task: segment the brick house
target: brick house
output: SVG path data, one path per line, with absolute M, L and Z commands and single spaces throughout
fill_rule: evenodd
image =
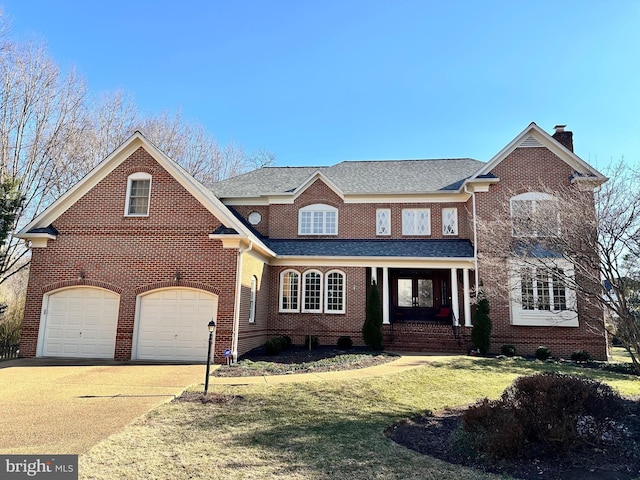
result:
M 216 361 L 227 348 L 236 357 L 262 344 L 272 335 L 287 334 L 300 344 L 306 334 L 318 335 L 321 344 L 334 344 L 339 336 L 350 335 L 356 344 L 360 344 L 368 288 L 378 288 L 382 297 L 385 347 L 389 349 L 458 352 L 468 351 L 475 286 L 482 277 L 482 238 L 478 237 L 477 220 L 489 215 L 512 187 L 524 193 L 511 201 L 534 203 L 541 180 L 547 185 L 598 185 L 607 179 L 573 153 L 572 134 L 559 127 L 553 137 L 532 123 L 487 163 L 469 159 L 343 162 L 329 167 L 266 167 L 220 182 L 208 190 L 137 132 L 19 233 L 33 249 L 20 355 L 180 361 L 203 361 L 206 357 L 209 320 L 216 319 Z M 575 298 L 563 285 L 545 285 L 552 297 L 546 307 L 526 307 L 510 298 L 492 298 L 493 345 L 514 344 L 520 353 L 529 354 L 543 343 L 562 356 L 584 347 L 596 358 L 605 358 L 607 350 L 605 330 L 587 327 Z

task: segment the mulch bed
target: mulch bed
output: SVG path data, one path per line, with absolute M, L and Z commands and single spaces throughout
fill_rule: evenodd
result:
M 282 351 L 276 355 L 269 355 L 265 353 L 264 348 L 257 348 L 240 357 L 238 361 L 247 360 L 254 362 L 267 362 L 275 364 L 277 371 L 272 369 L 248 368 L 241 368 L 237 366 L 222 366 L 214 371 L 212 375 L 220 377 L 256 376 L 269 375 L 350 370 L 369 367 L 390 362 L 398 357 L 380 352 L 373 352 L 365 347 L 355 347 L 345 350 L 332 346 L 319 346 L 310 350 L 306 347 L 294 345 Z M 317 363 L 328 359 L 335 359 L 335 362 L 327 362 L 327 364 Z M 358 355 L 358 359 L 347 358 L 354 355 Z M 343 361 L 336 357 L 343 357 Z
M 525 458 L 513 461 L 499 461 L 491 462 L 476 460 L 453 451 L 448 440 L 459 427 L 464 407 L 446 410 L 433 414 L 402 421 L 386 430 L 385 435 L 394 441 L 408 448 L 450 463 L 463 465 L 492 473 L 505 474 L 521 479 L 602 480 L 624 480 L 640 478 L 640 402 L 630 399 L 626 401 L 628 413 L 624 420 L 626 435 L 621 439 L 595 447 L 579 447 L 564 457 L 546 454 L 540 445 L 529 444 L 525 450 Z

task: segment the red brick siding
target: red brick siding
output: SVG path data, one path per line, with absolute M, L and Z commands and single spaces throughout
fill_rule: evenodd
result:
M 308 267 L 272 267 L 269 272 L 270 294 L 268 333 L 271 336 L 286 334 L 290 336 L 295 344 L 303 344 L 305 335 L 309 334 L 318 336 L 322 345 L 335 345 L 338 337 L 344 335 L 350 335 L 355 345 L 363 345 L 361 331 L 365 316 L 366 294 L 366 269 L 355 267 L 342 268 Z M 279 296 L 280 272 L 289 269 L 297 270 L 301 275 L 308 270 L 320 270 L 323 274 L 323 283 L 325 279 L 324 274 L 331 270 L 339 270 L 345 274 L 345 314 L 307 313 L 279 313 Z
M 362 203 L 346 203 L 321 180 L 317 180 L 298 197 L 293 204 L 273 204 L 269 206 L 233 206 L 246 219 L 251 212 L 257 211 L 262 214 L 263 220 L 256 228 L 263 235 L 273 238 L 343 238 L 354 239 L 377 238 L 381 239 L 418 238 L 470 238 L 472 231 L 464 203 Z M 301 208 L 317 203 L 326 204 L 338 209 L 338 236 L 298 235 L 298 213 Z M 403 208 L 429 208 L 431 216 L 431 235 L 424 237 L 402 237 L 402 212 Z M 442 236 L 442 209 L 453 207 L 458 208 L 458 236 Z M 376 210 L 382 208 L 391 209 L 391 236 L 376 236 Z
M 99 282 L 121 292 L 115 359 L 130 359 L 132 349 L 136 294 L 150 285 L 200 285 L 219 294 L 218 304 L 216 349 L 218 353 L 231 346 L 231 333 L 234 303 L 236 251 L 223 249 L 220 241 L 209 240 L 208 234 L 220 225 L 219 221 L 192 196 L 141 147 L 57 219 L 53 224 L 59 232 L 57 240 L 50 240 L 47 247 L 33 250 L 20 353 L 27 357 L 35 356 L 43 294 L 61 285 L 55 282 L 76 282 L 81 269 L 85 275 L 85 283 Z M 135 171 L 146 171 L 152 174 L 150 210 L 148 217 L 124 217 L 127 176 Z M 181 275 L 181 282 L 172 282 L 177 269 Z
M 605 360 L 607 355 L 606 338 L 604 333 L 603 324 L 587 321 L 588 317 L 602 317 L 602 311 L 597 308 L 587 316 L 586 308 L 590 308 L 583 299 L 578 299 L 579 327 L 545 327 L 511 326 L 508 298 L 489 298 L 491 306 L 491 318 L 493 323 L 492 342 L 492 350 L 498 352 L 502 344 L 515 344 L 520 354 L 533 354 L 538 346 L 544 345 L 550 348 L 553 354 L 568 357 L 574 350 L 585 349 L 595 358 Z M 504 209 L 503 205 L 513 193 L 517 194 L 532 191 L 540 191 L 542 187 L 555 188 L 570 185 L 569 176 L 574 172 L 571 168 L 546 148 L 518 148 L 500 163 L 492 172 L 500 179 L 499 183 L 491 186 L 490 192 L 477 194 L 477 208 L 478 218 L 489 219 L 496 212 Z M 491 283 L 493 275 L 483 275 L 483 269 L 490 268 L 482 261 L 483 241 L 479 237 L 478 242 L 480 259 L 479 264 L 480 280 L 484 282 L 488 292 L 496 289 Z M 594 214 L 592 199 L 587 198 L 582 215 Z M 508 277 L 506 266 L 502 276 L 506 281 Z

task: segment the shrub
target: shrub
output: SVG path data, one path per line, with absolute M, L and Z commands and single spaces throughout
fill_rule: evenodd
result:
M 482 298 L 476 306 L 475 314 L 473 320 L 473 328 L 471 334 L 471 340 L 481 354 L 485 355 L 490 352 L 491 340 L 492 323 L 489 316 L 490 309 L 488 300 L 486 298 Z
M 587 351 L 583 350 L 576 350 L 578 351 L 574 351 L 571 355 L 571 360 L 577 362 L 584 363 L 592 361 L 590 355 Z
M 531 376 L 518 378 L 503 394 L 501 398 L 504 403 L 514 409 L 518 418 L 524 429 L 529 440 L 538 440 L 555 452 L 566 453 L 573 447 L 581 443 L 597 444 L 602 441 L 604 433 L 613 428 L 612 421 L 621 417 L 624 411 L 624 405 L 620 396 L 608 385 L 588 378 L 552 373 L 545 373 Z
M 485 399 L 468 408 L 463 415 L 462 427 L 468 435 L 459 436 L 475 453 L 491 458 L 513 458 L 520 455 L 526 442 L 539 441 L 549 454 L 567 453 L 571 448 L 583 444 L 594 445 L 602 442 L 616 427 L 615 421 L 625 413 L 622 399 L 610 386 L 591 379 L 554 373 L 544 373 L 516 379 L 512 385 L 506 389 L 499 400 L 491 401 Z
M 517 420 L 514 410 L 507 407 L 503 400 L 490 401 L 486 398 L 467 409 L 462 416 L 463 428 L 469 435 L 459 436 L 458 440 L 468 445 L 457 445 L 454 449 L 462 452 L 469 449 L 478 455 L 495 459 L 511 459 L 517 457 L 521 452 L 525 442 L 525 433 L 521 423 Z
M 353 346 L 353 342 L 350 336 L 342 336 L 337 339 L 337 346 L 342 349 L 346 350 L 347 349 L 351 349 Z
M 292 345 L 292 340 L 290 336 L 286 335 L 281 335 L 280 337 L 282 338 L 284 345 L 283 349 L 287 349 L 291 347 Z
M 536 349 L 535 355 L 536 359 L 543 361 L 548 360 L 551 356 L 551 351 L 548 347 L 544 346 L 541 346 Z
M 516 347 L 510 344 L 506 344 L 501 346 L 501 354 L 510 357 L 512 357 L 516 355 Z
M 375 282 L 373 282 L 369 289 L 369 293 L 367 297 L 365 320 L 362 330 L 363 339 L 366 345 L 375 350 L 382 350 L 383 346 L 382 321 L 382 310 L 379 292 Z
M 266 354 L 271 355 L 276 355 L 281 352 L 284 347 L 284 343 L 282 337 L 272 337 L 266 341 L 264 346 Z
M 319 343 L 319 340 L 317 336 L 313 335 L 306 335 L 305 338 L 305 347 L 310 349 L 318 347 Z

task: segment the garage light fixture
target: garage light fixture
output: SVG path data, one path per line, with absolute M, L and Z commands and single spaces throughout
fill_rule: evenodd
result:
M 77 279 L 78 282 L 85 280 L 85 273 L 83 269 L 82 268 L 79 272 Z
M 181 279 L 181 274 L 179 270 L 176 270 L 175 274 L 174 275 L 173 279 L 175 282 L 179 282 Z

